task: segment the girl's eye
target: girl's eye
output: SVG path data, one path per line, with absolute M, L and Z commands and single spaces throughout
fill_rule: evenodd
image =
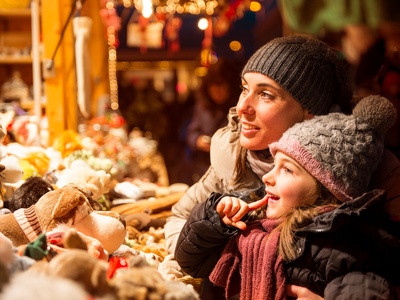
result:
M 287 167 L 283 167 L 284 172 L 289 174 L 293 174 L 293 171 Z

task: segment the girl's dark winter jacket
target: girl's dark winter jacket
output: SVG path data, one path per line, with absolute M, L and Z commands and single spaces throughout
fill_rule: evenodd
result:
M 285 263 L 287 283 L 303 286 L 326 299 L 400 299 L 395 290 L 400 286 L 400 227 L 398 223 L 391 222 L 383 212 L 384 192 L 380 190 L 375 190 L 344 204 L 334 210 L 314 218 L 312 222 L 297 232 L 298 239 L 296 245 L 298 256 L 293 261 Z M 224 225 L 215 209 L 216 204 L 224 195 L 213 193 L 206 202 L 199 204 L 194 208 L 181 233 L 178 240 L 175 256 L 183 270 L 193 277 L 207 278 L 218 260 L 228 240 L 238 233 L 238 229 Z M 245 195 L 228 194 L 245 199 Z M 256 193 L 263 193 L 260 188 Z

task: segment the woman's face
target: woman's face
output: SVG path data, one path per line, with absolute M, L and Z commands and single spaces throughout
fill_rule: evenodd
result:
M 307 118 L 311 118 L 313 116 L 305 109 L 287 92 L 278 85 L 275 81 L 264 75 L 257 73 L 246 73 L 242 79 L 242 92 L 239 98 L 236 109 L 241 121 L 241 129 L 240 142 L 243 147 L 250 150 L 262 150 L 268 148 L 268 145 L 278 140 L 287 129 L 296 123 L 301 122 Z
M 316 201 L 318 192 L 317 183 L 316 179 L 291 157 L 283 153 L 278 151 L 275 156 L 275 166 L 270 172 L 264 175 L 262 179 L 265 184 L 265 190 L 267 195 L 268 201 L 266 212 L 266 216 L 271 219 L 275 219 L 283 216 L 294 208 L 304 204 L 312 204 Z

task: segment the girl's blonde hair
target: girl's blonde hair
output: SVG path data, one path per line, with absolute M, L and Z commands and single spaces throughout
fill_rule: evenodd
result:
M 278 249 L 279 254 L 281 255 L 284 261 L 293 261 L 296 257 L 296 231 L 302 227 L 310 223 L 314 217 L 326 211 L 332 210 L 340 205 L 341 203 L 338 199 L 334 197 L 332 193 L 319 182 L 317 181 L 316 190 L 317 188 L 317 200 L 311 205 L 303 205 L 296 208 L 287 214 L 283 219 L 282 223 L 280 223 L 276 229 L 280 231 L 280 237 Z

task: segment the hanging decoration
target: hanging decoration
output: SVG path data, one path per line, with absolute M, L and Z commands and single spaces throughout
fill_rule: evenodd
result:
M 182 19 L 179 17 L 175 15 L 170 15 L 165 26 L 165 34 L 166 46 L 168 50 L 172 52 L 176 52 L 180 50 L 179 31 L 182 25 Z
M 77 90 L 78 106 L 81 113 L 83 117 L 87 119 L 90 118 L 90 104 L 92 95 L 91 90 L 90 62 L 89 47 L 90 34 L 92 25 L 92 21 L 89 17 L 85 16 L 76 16 L 72 22 L 73 26 L 73 30 L 75 38 L 75 56 L 76 66 L 77 86 Z
M 100 14 L 104 23 L 106 28 L 106 32 L 108 47 L 108 69 L 110 88 L 110 106 L 112 110 L 118 110 L 119 106 L 118 97 L 117 66 L 117 52 L 116 50 L 119 44 L 118 36 L 118 32 L 120 29 L 120 19 L 117 14 L 115 7 L 116 3 L 112 0 L 102 0 L 102 9 L 100 10 Z
M 242 17 L 246 8 L 247 10 L 246 3 L 242 0 L 234 0 L 233 2 L 221 9 L 221 12 L 216 16 L 213 33 L 215 37 L 220 37 L 226 34 L 235 20 Z
M 132 15 L 127 27 L 127 46 L 132 47 L 139 47 L 141 52 L 146 53 L 148 48 L 158 49 L 162 47 L 162 33 L 164 26 L 164 22 L 160 20 L 153 14 L 147 18 L 138 12 L 136 10 Z
M 213 34 L 212 17 L 209 17 L 206 19 L 207 25 L 204 29 L 204 38 L 202 42 L 201 59 L 201 64 L 206 67 L 208 68 L 211 64 L 216 62 L 215 61 L 216 55 L 212 49 L 213 39 Z M 198 21 L 201 22 L 202 20 Z

